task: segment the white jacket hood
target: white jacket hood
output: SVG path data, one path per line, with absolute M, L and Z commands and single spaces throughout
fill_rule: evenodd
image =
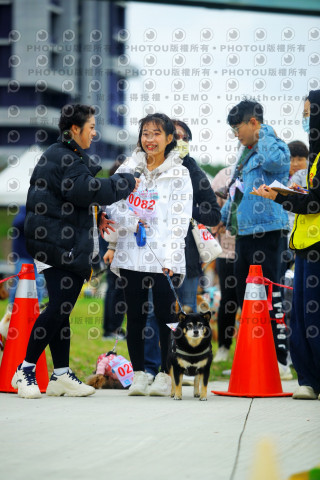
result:
M 179 156 L 179 152 L 175 150 L 171 150 L 167 157 L 161 165 L 155 169 L 151 171 L 148 170 L 146 160 L 147 156 L 145 152 L 141 148 L 137 147 L 132 154 L 132 156 L 127 158 L 123 164 L 123 166 L 127 166 L 134 171 L 136 166 L 143 164 L 144 168 L 142 172 L 147 178 L 155 179 L 156 178 L 163 173 L 169 171 L 175 167 L 182 165 L 183 161 Z

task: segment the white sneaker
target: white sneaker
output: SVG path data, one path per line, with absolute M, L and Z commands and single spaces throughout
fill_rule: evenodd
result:
M 215 356 L 213 360 L 213 363 L 218 363 L 227 361 L 229 357 L 229 349 L 223 346 L 219 347 Z
M 144 396 L 148 395 L 148 378 L 147 374 L 143 371 L 136 371 L 138 372 L 134 372 L 133 382 L 129 388 L 128 393 L 129 396 Z
M 299 386 L 295 391 L 292 396 L 293 399 L 298 399 L 313 400 L 317 399 L 317 395 L 313 389 L 312 387 L 303 385 L 301 386 Z
M 156 376 L 154 381 L 150 388 L 149 393 L 150 396 L 170 396 L 171 394 L 171 378 L 168 374 L 161 372 Z
M 23 368 L 21 363 L 17 369 L 12 379 L 11 384 L 14 389 L 18 389 L 18 396 L 22 398 L 41 398 L 41 393 L 37 384 L 35 373 L 35 366 L 31 366 Z
M 194 386 L 194 377 L 186 375 L 184 375 L 183 378 L 182 385 L 185 386 Z
M 278 363 L 279 371 L 281 380 L 292 380 L 293 378 L 289 365 L 284 365 L 279 362 Z
M 155 377 L 152 373 L 148 372 L 145 372 L 147 376 L 148 380 L 148 385 L 151 385 L 153 382 Z
M 47 388 L 46 393 L 49 396 L 61 396 L 65 395 L 75 397 L 82 397 L 91 395 L 95 393 L 95 388 L 84 383 L 80 381 L 72 371 L 70 368 L 69 371 L 61 375 L 52 374 Z

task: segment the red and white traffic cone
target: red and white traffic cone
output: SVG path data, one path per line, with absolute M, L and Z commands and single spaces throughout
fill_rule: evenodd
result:
M 28 343 L 32 328 L 39 314 L 39 306 L 35 279 L 34 268 L 33 264 L 23 264 L 19 276 L 19 281 L 12 310 L 11 318 L 0 370 L 0 392 L 12 392 L 16 393 L 16 390 L 12 388 L 11 383 L 12 378 L 19 364 L 22 363 L 25 357 Z M 36 377 L 39 388 L 42 393 L 45 393 L 48 383 L 48 373 L 46 361 L 45 352 L 43 352 L 36 365 Z
M 240 325 L 234 358 L 231 373 L 228 392 L 214 391 L 211 392 L 220 395 L 250 397 L 274 397 L 291 396 L 293 393 L 283 393 L 273 336 L 262 269 L 261 265 L 251 265 L 250 267 L 242 310 Z

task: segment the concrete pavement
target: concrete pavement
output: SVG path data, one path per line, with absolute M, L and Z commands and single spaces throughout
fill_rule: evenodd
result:
M 240 398 L 216 396 L 210 393 L 206 403 L 192 397 L 193 387 L 183 387 L 183 401 L 175 401 L 170 398 L 148 397 L 128 397 L 126 391 L 114 390 L 101 390 L 89 398 L 45 397 L 38 400 L 23 400 L 12 394 L 0 394 L 0 427 L 1 477 L 7 480 L 29 479 L 36 480 L 106 479 L 129 480 L 166 479 L 182 480 L 200 478 L 219 480 L 249 480 L 256 444 L 263 436 L 271 437 L 276 447 L 281 479 L 286 479 L 290 474 L 309 469 L 320 462 L 320 401 L 300 401 L 289 398 Z M 214 382 L 209 390 L 227 390 L 228 382 Z M 296 386 L 296 381 L 283 382 L 284 391 L 293 391 Z

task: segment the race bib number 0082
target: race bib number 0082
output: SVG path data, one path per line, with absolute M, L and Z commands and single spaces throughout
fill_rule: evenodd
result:
M 153 191 L 147 191 L 139 192 L 139 191 L 134 194 L 132 192 L 127 199 L 127 203 L 130 210 L 132 210 L 135 214 L 141 218 L 154 216 L 156 212 L 156 199 L 158 198 L 157 194 Z

